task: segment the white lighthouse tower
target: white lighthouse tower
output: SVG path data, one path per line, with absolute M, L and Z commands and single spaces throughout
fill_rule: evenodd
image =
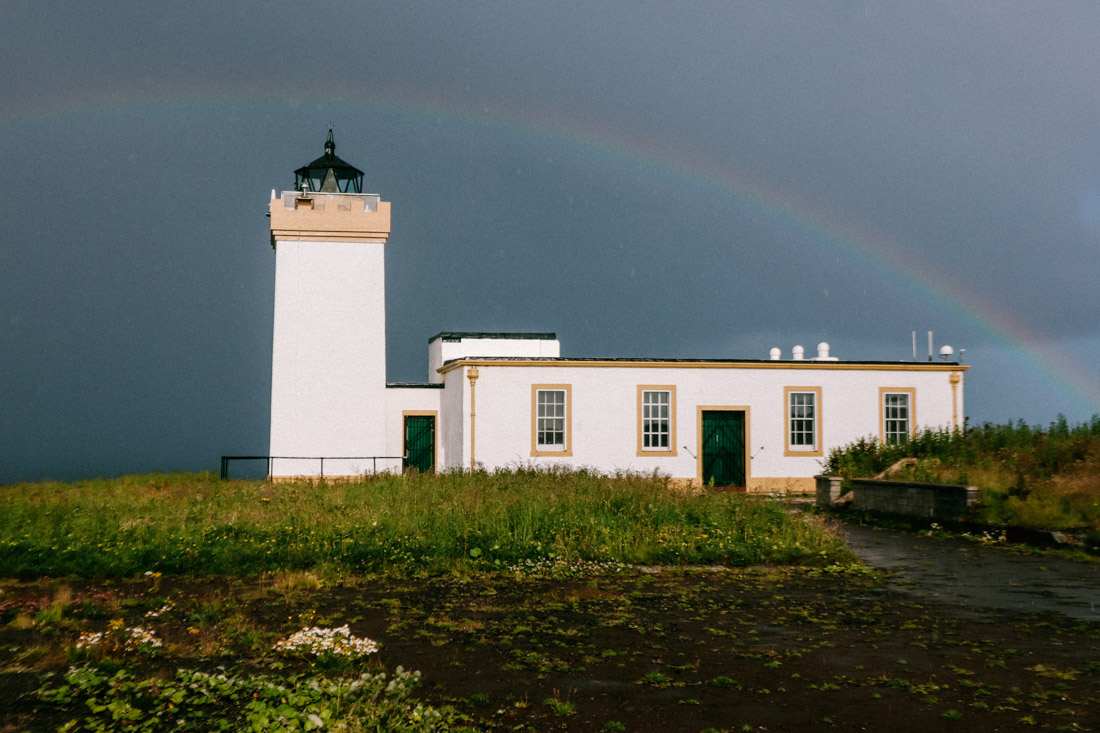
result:
M 337 157 L 331 129 L 321 157 L 295 171 L 295 190 L 271 195 L 270 214 L 271 242 L 276 259 L 270 438 L 271 476 L 350 476 L 387 468 L 368 458 L 387 455 L 383 414 L 386 399 L 384 251 L 390 230 L 390 205 L 375 194 L 362 194 L 362 171 Z

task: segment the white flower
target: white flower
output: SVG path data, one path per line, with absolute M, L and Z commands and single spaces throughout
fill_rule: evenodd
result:
M 153 630 L 140 627 L 131 627 L 126 630 L 127 638 L 124 645 L 126 649 L 135 649 L 139 646 L 143 645 L 154 648 L 163 646 L 162 641 L 158 638 Z
M 104 632 L 82 632 L 75 645 L 77 649 L 87 649 L 101 643 L 104 638 Z
M 355 658 L 373 653 L 378 650 L 378 643 L 368 638 L 360 638 L 351 634 L 349 627 L 345 626 L 329 629 L 314 627 L 303 628 L 286 639 L 275 644 L 275 651 L 309 654 L 315 656 L 326 654 Z
M 172 609 L 174 605 L 170 600 L 160 608 L 146 612 L 145 618 L 157 618 L 164 613 Z
M 140 647 L 151 648 L 157 648 L 163 646 L 162 641 L 158 638 L 153 630 L 140 627 L 133 627 L 125 629 L 113 628 L 106 632 L 82 632 L 75 645 L 77 649 L 88 649 L 103 644 L 109 640 L 112 642 L 114 648 L 120 648 L 126 651 L 137 651 Z

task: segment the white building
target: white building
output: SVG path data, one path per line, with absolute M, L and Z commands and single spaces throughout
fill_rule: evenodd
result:
M 554 333 L 440 333 L 428 341 L 429 383 L 387 384 L 384 279 L 385 248 L 390 230 L 390 205 L 375 194 L 361 194 L 362 172 L 335 156 L 331 130 L 324 155 L 296 172 L 296 189 L 270 197 L 271 241 L 276 257 L 271 423 L 270 472 L 275 480 L 298 476 L 349 476 L 414 467 L 424 470 L 527 465 L 574 465 L 606 471 L 657 472 L 685 482 L 747 488 L 751 491 L 809 490 L 829 450 L 868 435 L 895 442 L 924 427 L 959 427 L 963 408 L 963 365 L 951 362 L 846 362 L 830 356 L 828 344 L 820 344 L 815 358 L 804 358 L 800 346 L 786 359 L 774 348 L 768 360 L 608 359 L 562 357 Z

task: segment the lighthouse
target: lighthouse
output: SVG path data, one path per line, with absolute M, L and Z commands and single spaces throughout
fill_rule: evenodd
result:
M 390 231 L 390 203 L 381 200 L 379 195 L 362 193 L 362 171 L 338 157 L 331 129 L 322 156 L 295 171 L 295 189 L 272 194 L 269 207 L 271 245 L 275 256 L 275 279 L 270 436 L 271 478 L 319 475 L 323 468 L 316 458 L 324 456 L 324 476 L 354 476 L 373 469 L 368 456 L 387 456 L 384 411 L 386 397 L 385 350 L 385 249 Z

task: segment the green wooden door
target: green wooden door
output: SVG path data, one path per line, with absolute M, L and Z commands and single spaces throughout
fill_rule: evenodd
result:
M 403 470 L 415 469 L 419 472 L 423 473 L 434 472 L 436 463 L 435 450 L 435 417 L 431 415 L 406 415 L 404 425 L 404 451 Z
M 742 488 L 746 487 L 745 430 L 745 413 L 741 411 L 703 411 L 702 418 L 701 452 L 702 458 L 702 479 L 705 485 L 713 482 L 713 486 Z

